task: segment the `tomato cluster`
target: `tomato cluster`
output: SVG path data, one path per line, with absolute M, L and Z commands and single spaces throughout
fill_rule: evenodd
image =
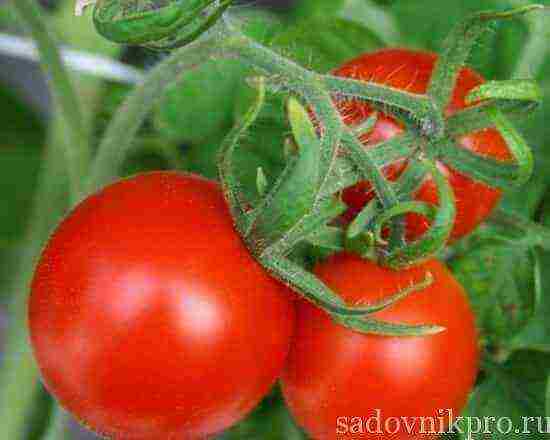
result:
M 477 375 L 478 351 L 474 317 L 463 290 L 443 264 L 435 260 L 397 272 L 350 254 L 337 254 L 316 265 L 314 273 L 352 306 L 373 302 L 421 281 L 429 272 L 435 281 L 427 288 L 373 315 L 388 322 L 415 324 L 427 323 L 442 325 L 446 330 L 431 336 L 399 337 L 355 333 L 335 323 L 325 312 L 295 297 L 288 288 L 274 279 L 255 261 L 234 229 L 222 192 L 216 183 L 186 173 L 154 172 L 119 181 L 83 201 L 60 225 L 45 248 L 36 269 L 29 306 L 29 321 L 33 348 L 46 386 L 63 406 L 94 431 L 113 438 L 144 440 L 208 438 L 238 422 L 263 398 L 280 377 L 285 398 L 298 423 L 315 439 L 426 439 L 438 437 L 435 433 L 422 433 L 415 417 L 434 418 L 436 432 L 448 428 L 448 412 L 456 416 L 464 405 Z M 360 57 L 338 70 L 336 74 L 375 81 L 423 94 L 436 58 L 429 54 L 400 50 L 387 50 Z M 500 193 L 446 168 L 458 201 L 458 218 L 453 237 L 467 233 L 490 212 Z M 463 137 L 463 147 L 499 158 L 507 158 L 504 142 L 493 129 Z M 373 132 L 364 140 L 367 149 L 404 129 L 394 120 L 381 114 Z M 465 94 L 482 80 L 471 70 L 462 70 L 449 113 L 464 107 Z M 366 182 L 345 191 L 342 198 L 349 204 L 348 220 L 372 197 Z M 347 102 L 338 104 L 348 124 L 369 116 L 372 110 L 363 104 Z M 382 431 L 358 430 L 344 423 L 355 416 L 365 421 L 379 413 Z M 418 199 L 435 203 L 433 184 L 428 179 L 417 193 Z M 407 223 L 410 236 L 416 236 L 426 230 L 423 220 L 410 216 Z M 408 422 L 384 431 L 385 421 L 397 417 L 411 418 L 413 427 Z M 405 164 L 393 164 L 386 170 L 389 176 L 399 176 Z

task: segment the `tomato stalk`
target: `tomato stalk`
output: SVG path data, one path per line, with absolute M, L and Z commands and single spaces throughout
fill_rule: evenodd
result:
M 297 147 L 297 154 L 292 157 L 281 175 L 270 191 L 255 209 L 249 210 L 250 204 L 243 199 L 238 180 L 234 176 L 232 168 L 232 156 L 240 137 L 257 117 L 263 101 L 264 93 L 261 81 L 258 85 L 257 100 L 238 126 L 232 131 L 223 146 L 220 157 L 220 179 L 238 229 L 248 248 L 261 264 L 277 278 L 323 309 L 343 325 L 361 332 L 397 335 L 423 335 L 442 331 L 438 326 L 409 326 L 382 322 L 367 316 L 387 307 L 412 293 L 422 289 L 431 282 L 428 274 L 423 282 L 401 290 L 387 298 L 364 307 L 350 307 L 316 277 L 294 261 L 290 255 L 293 249 L 309 237 L 316 234 L 331 220 L 343 212 L 341 204 L 329 194 L 324 194 L 322 188 L 327 179 L 322 173 L 323 151 L 315 129 L 306 110 L 294 98 L 288 101 L 288 113 Z M 369 171 L 380 172 L 368 163 Z M 330 168 L 324 173 L 330 173 Z

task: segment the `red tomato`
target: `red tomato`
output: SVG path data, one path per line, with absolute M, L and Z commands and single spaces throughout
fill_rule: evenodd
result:
M 33 282 L 29 308 L 29 319 L 33 349 L 46 386 L 69 411 L 95 431 L 117 439 L 141 439 L 154 440 L 202 438 L 225 429 L 245 416 L 270 389 L 280 373 L 287 355 L 294 325 L 294 302 L 287 289 L 269 276 L 251 256 L 235 232 L 219 186 L 200 177 L 170 172 L 153 172 L 118 182 L 85 200 L 61 224 L 49 242 L 38 264 Z
M 301 302 L 297 310 L 297 328 L 294 342 L 282 380 L 285 398 L 296 420 L 317 440 L 340 439 L 367 439 L 402 440 L 436 439 L 437 435 L 422 435 L 419 422 L 410 429 L 416 417 L 433 417 L 436 430 L 446 430 L 448 423 L 435 419 L 441 415 L 448 421 L 450 410 L 455 417 L 463 407 L 475 380 L 478 364 L 478 346 L 474 318 L 463 289 L 443 265 L 434 260 L 406 270 L 393 271 L 352 255 L 340 254 L 315 267 L 316 274 L 343 297 L 349 305 L 374 301 L 424 278 L 427 270 L 434 276 L 434 282 L 431 286 L 376 314 L 376 318 L 388 321 L 413 324 L 430 323 L 447 327 L 443 333 L 422 337 L 393 337 L 359 334 L 334 323 L 327 314 L 305 302 Z M 405 417 L 409 427 L 403 422 L 396 427 L 395 417 Z
M 426 93 L 437 56 L 430 53 L 401 49 L 386 49 L 379 51 L 365 54 L 345 64 L 334 72 L 335 75 L 374 82 L 420 94 Z M 439 163 L 440 169 L 447 175 L 454 190 L 457 207 L 457 214 L 450 240 L 455 240 L 468 234 L 490 214 L 500 199 L 501 191 L 491 188 Z M 505 141 L 496 129 L 486 129 L 462 137 L 459 141 L 463 147 L 481 155 L 491 157 L 498 160 L 507 160 L 511 157 Z M 449 116 L 466 107 L 465 99 L 469 91 L 484 82 L 483 78 L 472 70 L 465 68 L 459 74 L 451 101 L 444 113 Z M 381 114 L 373 130 L 361 139 L 366 148 L 372 148 L 378 143 L 388 140 L 403 131 L 403 126 L 387 115 Z M 347 222 L 351 221 L 374 196 L 369 182 L 362 182 L 344 191 L 343 200 L 350 207 L 344 217 Z M 357 124 L 370 116 L 373 110 L 366 104 L 356 101 L 347 101 L 337 103 L 347 125 Z M 428 229 L 429 223 L 424 217 L 411 213 L 407 219 L 407 236 L 410 240 L 418 238 Z M 438 200 L 437 191 L 433 180 L 427 179 L 413 196 L 417 200 L 437 204 Z M 395 180 L 403 170 L 406 164 L 396 163 L 387 167 L 385 171 L 389 179 Z

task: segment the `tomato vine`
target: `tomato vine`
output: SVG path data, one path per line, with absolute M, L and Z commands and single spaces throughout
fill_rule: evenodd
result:
M 508 142 L 516 163 L 498 163 L 456 147 L 453 139 L 446 129 L 442 109 L 449 99 L 457 73 L 465 63 L 472 46 L 492 20 L 507 19 L 542 8 L 536 4 L 506 12 L 476 14 L 452 31 L 436 66 L 428 94 L 416 95 L 377 84 L 311 72 L 243 35 L 231 23 L 230 16 L 222 16 L 215 27 L 196 43 L 184 46 L 156 68 L 142 86 L 127 100 L 126 111 L 119 113 L 108 130 L 91 173 L 93 182 L 101 182 L 116 169 L 135 132 L 161 89 L 177 75 L 183 66 L 191 66 L 212 58 L 237 56 L 251 64 L 265 79 L 266 88 L 293 95 L 313 112 L 320 128 L 321 136 L 317 138 L 305 111 L 288 111 L 293 127 L 302 126 L 301 131 L 310 134 L 296 139 L 299 154 L 290 161 L 286 169 L 260 204 L 251 213 L 243 208 L 238 186 L 228 166 L 220 171 L 220 176 L 237 225 L 250 250 L 271 273 L 340 319 L 353 319 L 351 326 L 361 330 L 387 333 L 419 331 L 408 327 L 398 329 L 376 322 L 374 328 L 368 319 L 356 319 L 351 316 L 366 316 L 379 308 L 353 309 L 338 303 L 337 296 L 287 256 L 297 244 L 316 234 L 341 212 L 333 201 L 334 193 L 341 189 L 339 164 L 340 148 L 345 151 L 356 181 L 363 179 L 373 181 L 377 196 L 376 207 L 364 208 L 375 213 L 372 224 L 377 231 L 387 222 L 408 212 L 419 212 L 433 217 L 432 228 L 416 242 L 405 243 L 401 234 L 395 234 L 387 245 L 374 234 L 374 240 L 366 240 L 381 260 L 392 267 L 405 267 L 432 256 L 444 246 L 452 227 L 455 211 L 452 193 L 434 165 L 434 160 L 443 160 L 462 172 L 491 185 L 499 186 L 525 182 L 532 172 L 532 161 L 527 145 L 502 115 L 503 111 L 520 106 L 531 107 L 539 101 L 539 93 L 532 81 L 493 82 L 475 90 L 471 98 L 482 102 L 474 111 L 486 115 L 477 128 L 496 126 Z M 439 188 L 440 204 L 436 212 L 427 206 L 398 199 L 392 186 L 382 175 L 373 158 L 377 150 L 384 152 L 385 157 L 414 154 L 398 139 L 367 153 L 360 145 L 357 134 L 344 126 L 332 102 L 332 96 L 363 100 L 403 121 L 414 135 L 411 145 L 427 145 L 417 149 L 421 155 L 419 176 L 432 173 Z M 132 25 L 154 30 L 157 17 L 149 14 L 133 16 Z M 106 36 L 122 39 L 130 21 L 114 21 Z M 113 8 L 113 2 L 97 2 L 94 17 L 101 13 L 103 7 Z M 249 126 L 257 114 L 257 109 L 243 125 Z M 464 118 L 471 110 L 463 110 L 456 118 Z M 129 18 L 127 9 L 121 9 L 119 15 Z M 237 144 L 238 138 L 232 132 L 229 139 Z M 450 123 L 452 129 L 458 125 L 455 118 Z M 359 234 L 373 234 L 372 228 Z M 226 148 L 227 154 L 231 154 L 234 148 Z M 404 292 L 397 292 L 395 298 L 400 298 Z M 231 164 L 226 157 L 221 164 Z M 434 331 L 429 326 L 421 331 Z M 163 14 L 169 11 L 161 8 Z

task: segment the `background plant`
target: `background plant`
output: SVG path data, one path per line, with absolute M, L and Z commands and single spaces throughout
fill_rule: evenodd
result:
M 28 356 L 22 323 L 24 295 L 33 260 L 45 237 L 66 207 L 69 193 L 78 198 L 78 168 L 97 147 L 99 136 L 131 87 L 81 75 L 71 78 L 81 103 L 62 102 L 63 93 L 53 101 L 53 118 L 45 125 L 9 86 L 0 88 L 5 108 L 15 108 L 1 126 L 6 145 L 1 152 L 1 174 L 6 180 L 2 199 L 6 206 L 2 220 L 2 266 L 5 270 L 4 303 L 11 303 L 8 351 L 1 376 L 0 438 L 41 438 L 51 406 L 47 398 L 37 399 L 36 373 Z M 535 152 L 537 170 L 526 188 L 508 192 L 502 208 L 519 216 L 513 221 L 499 219 L 448 251 L 449 262 L 471 295 L 483 334 L 487 362 L 468 411 L 476 415 L 544 415 L 548 368 L 548 328 L 543 318 L 548 310 L 544 294 L 546 231 L 537 224 L 545 220 L 545 202 L 548 182 L 544 172 L 548 159 L 544 143 L 549 134 L 544 120 L 547 108 L 520 122 Z M 301 2 L 285 14 L 236 6 L 233 13 L 243 20 L 245 32 L 316 71 L 324 72 L 356 54 L 388 44 L 437 49 L 449 28 L 472 11 L 518 6 L 527 2 L 493 1 L 449 2 L 443 15 L 437 1 L 393 2 L 389 6 L 371 2 L 342 2 L 314 0 Z M 250 73 L 249 67 L 236 60 L 212 61 L 183 75 L 181 80 L 168 88 L 140 131 L 119 174 L 154 168 L 180 168 L 215 177 L 214 155 L 223 138 L 250 103 L 250 88 L 241 80 Z M 495 24 L 492 33 L 477 46 L 470 63 L 489 78 L 534 77 L 540 80 L 546 96 L 550 92 L 545 75 L 549 68 L 545 16 L 536 15 L 514 23 Z M 283 143 L 289 133 L 280 96 L 270 94 L 257 122 L 242 143 L 235 167 L 250 196 L 254 200 L 258 165 L 262 167 L 267 179 L 273 181 L 284 166 Z M 45 20 L 57 39 L 77 47 L 115 56 L 121 49 L 98 38 L 88 19 L 71 16 L 72 2 L 62 2 Z M 276 438 L 300 438 L 275 393 L 250 419 L 225 436 L 266 438 L 267 426 L 281 427 L 268 430 Z M 152 68 L 164 55 L 134 49 L 121 55 L 141 69 Z M 2 8 L 0 18 L 5 28 L 11 32 L 19 28 L 10 8 Z M 103 164 L 95 168 L 96 179 L 108 179 L 113 170 Z M 41 182 L 34 209 L 29 208 L 37 180 Z M 78 155 L 70 157 L 76 166 L 66 167 L 66 152 L 79 151 Z M 61 424 L 54 418 L 52 438 L 61 438 L 57 430 Z M 78 106 L 83 109 L 83 115 L 61 110 Z M 67 81 L 51 76 L 59 87 Z M 10 267 L 20 267 L 16 280 Z M 42 176 L 38 177 L 39 166 L 44 163 Z M 64 114 L 78 120 L 66 121 Z

